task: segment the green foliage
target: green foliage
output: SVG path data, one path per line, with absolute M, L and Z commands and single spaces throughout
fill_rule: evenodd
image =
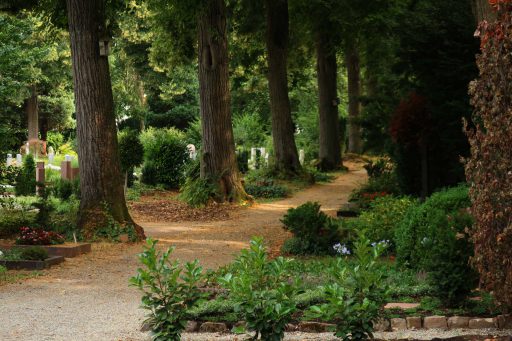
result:
M 178 188 L 183 178 L 184 167 L 189 160 L 184 134 L 176 129 L 171 128 L 169 129 L 149 129 L 141 134 L 141 138 L 144 148 L 144 165 L 142 171 L 142 182 L 151 185 L 161 184 L 171 188 Z
M 15 185 L 16 181 L 16 180 L 19 176 L 22 170 L 23 169 L 15 166 L 8 166 L 8 168 L 4 162 L 3 162 L 1 163 L 0 164 L 0 184 L 11 185 Z
M 283 198 L 287 196 L 289 191 L 286 187 L 280 185 L 276 185 L 260 186 L 252 184 L 248 184 L 244 186 L 247 193 L 248 194 L 256 198 Z
M 295 301 L 299 285 L 297 278 L 293 279 L 286 272 L 287 265 L 290 261 L 280 257 L 271 261 L 267 260 L 267 254 L 261 238 L 251 239 L 249 250 L 242 250 L 241 254 L 234 263 L 234 273 L 229 273 L 219 279 L 220 284 L 229 290 L 229 297 L 235 301 L 235 312 L 240 312 L 247 324 L 248 330 L 256 332 L 256 339 L 260 334 L 262 340 L 277 341 L 283 339 L 286 325 L 291 319 L 293 314 L 297 309 Z
M 63 200 L 67 200 L 73 195 L 78 198 L 80 197 L 80 181 L 78 177 L 72 180 L 69 180 L 58 178 L 52 181 L 50 190 L 52 195 Z
M 233 120 L 233 131 L 235 142 L 237 146 L 244 146 L 245 148 L 258 147 L 265 146 L 267 131 L 266 133 L 265 127 L 262 121 L 258 115 L 254 113 L 246 113 L 241 115 L 235 116 Z
M 333 252 L 332 246 L 337 240 L 339 236 L 338 231 L 338 226 L 335 221 L 324 213 L 320 211 L 320 206 L 318 203 L 308 202 L 298 207 L 289 209 L 281 221 L 284 225 L 285 229 L 290 231 L 294 235 L 293 248 L 287 247 L 287 251 L 297 254 L 324 254 Z
M 19 233 L 21 227 L 25 226 L 29 226 L 35 223 L 35 213 L 31 212 L 27 212 L 22 210 L 16 209 L 0 209 L 0 238 L 11 238 Z
M 180 190 L 179 199 L 185 202 L 192 207 L 201 207 L 206 205 L 210 200 L 218 195 L 219 190 L 215 183 L 207 179 L 201 178 L 194 178 L 190 177 L 186 179 L 184 184 Z
M 469 266 L 469 260 L 473 253 L 473 246 L 468 236 L 472 223 L 472 219 L 466 211 L 470 205 L 467 186 L 460 186 L 435 193 L 421 205 L 411 207 L 398 227 L 395 236 L 397 245 L 397 260 L 399 264 L 428 272 L 437 296 L 441 298 L 446 305 L 453 305 L 458 303 L 477 285 L 477 277 L 475 271 Z
M 400 195 L 401 191 L 398 182 L 397 176 L 395 172 L 385 172 L 379 176 L 369 178 L 368 182 L 364 184 L 355 190 L 353 192 L 350 197 L 350 201 L 358 203 L 362 208 L 367 208 L 370 204 L 376 197 L 380 197 L 390 195 Z
M 6 276 L 7 272 L 7 268 L 1 265 L 0 266 L 0 280 L 4 280 L 4 279 Z
M 38 260 L 42 261 L 48 258 L 48 251 L 45 249 L 39 246 L 31 246 L 33 247 L 22 248 L 21 251 L 21 259 L 26 260 Z
M 138 132 L 132 130 L 120 132 L 118 136 L 119 146 L 119 152 L 122 172 L 127 172 L 136 167 L 140 166 L 143 162 L 144 152 L 144 148 L 140 140 Z
M 23 166 L 22 170 L 18 175 L 16 179 L 16 187 L 15 185 L 16 196 L 30 195 L 34 195 L 36 191 L 36 182 L 35 178 L 36 176 L 35 171 L 36 167 L 34 159 L 32 155 L 27 155 L 23 162 Z
M 394 251 L 396 244 L 394 240 L 395 236 L 395 229 L 401 222 L 408 210 L 416 204 L 414 199 L 407 197 L 403 197 L 399 198 L 390 196 L 378 197 L 370 203 L 370 207 L 364 211 L 356 218 L 349 220 L 348 225 L 357 230 L 365 230 L 367 236 L 371 241 L 376 242 L 383 240 L 392 241 L 389 247 L 388 251 Z
M 56 152 L 64 143 L 64 135 L 61 133 L 57 131 L 48 131 L 47 134 L 47 148 L 52 147 Z
M 38 200 L 33 205 L 38 211 L 36 218 L 36 223 L 41 227 L 46 229 L 49 224 L 49 220 L 50 214 L 54 209 L 52 203 L 49 199 L 49 192 L 44 183 L 38 183 L 39 190 L 38 193 Z
M 373 338 L 373 326 L 379 316 L 380 308 L 386 301 L 386 289 L 384 285 L 384 272 L 378 271 L 376 262 L 386 247 L 382 244 L 377 244 L 372 247 L 369 240 L 361 232 L 359 240 L 355 243 L 354 254 L 356 260 L 354 265 L 348 265 L 340 258 L 331 273 L 332 280 L 330 284 L 323 286 L 324 293 L 327 303 L 310 308 L 309 316 L 315 318 L 323 318 L 329 321 L 336 321 L 336 336 L 346 340 L 367 340 Z
M 173 340 L 177 341 L 181 340 L 181 334 L 186 325 L 188 311 L 198 303 L 202 296 L 197 286 L 202 279 L 202 268 L 198 265 L 198 261 L 190 262 L 183 265 L 177 260 L 173 261 L 169 260 L 174 248 L 170 248 L 162 254 L 156 249 L 157 240 L 148 239 L 143 252 L 139 256 L 139 260 L 145 268 L 138 268 L 136 276 L 130 279 L 130 283 L 143 292 L 142 303 L 143 307 L 149 311 L 149 316 L 146 322 L 151 326 L 153 340 L 162 341 Z

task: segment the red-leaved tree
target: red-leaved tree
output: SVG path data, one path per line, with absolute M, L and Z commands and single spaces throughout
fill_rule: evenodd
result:
M 497 20 L 492 22 L 482 21 L 476 33 L 481 37 L 481 54 L 476 58 L 479 71 L 479 78 L 470 84 L 471 102 L 475 109 L 473 120 L 474 127 L 469 128 L 466 123 L 466 129 L 471 147 L 471 155 L 466 164 L 467 179 L 471 187 L 470 196 L 473 204 L 472 211 L 475 221 L 472 235 L 475 245 L 475 255 L 472 262 L 481 275 L 481 286 L 485 289 L 493 292 L 496 299 L 504 308 L 512 308 L 512 5 L 510 0 L 490 0 L 489 2 L 497 13 Z

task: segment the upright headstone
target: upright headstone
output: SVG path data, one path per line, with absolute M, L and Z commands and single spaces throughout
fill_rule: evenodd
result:
M 188 144 L 187 147 L 189 154 L 189 158 L 195 160 L 197 156 L 197 153 L 195 145 L 191 144 Z
M 29 155 L 30 153 L 30 145 L 28 141 L 25 145 L 25 155 Z
M 16 166 L 21 167 L 23 163 L 22 154 L 17 154 L 16 157 Z
M 269 153 L 266 153 L 265 156 L 265 164 L 268 168 L 269 164 Z
M 52 164 L 54 160 L 55 155 L 52 149 L 51 150 L 48 155 L 49 164 Z
M 61 178 L 64 180 L 71 180 L 72 178 L 72 172 L 71 161 L 62 161 L 61 164 Z
M 299 161 L 301 165 L 304 165 L 305 157 L 305 153 L 303 149 L 302 148 L 299 152 Z
M 37 162 L 36 165 L 36 182 L 37 184 L 42 183 L 44 184 L 45 182 L 45 166 L 44 162 Z M 37 193 L 39 194 L 41 187 L 42 186 L 37 185 L 36 190 Z
M 248 164 L 248 168 L 252 170 L 256 169 L 257 148 L 252 147 L 251 150 L 251 156 Z
M 65 157 L 65 161 L 67 161 L 71 162 L 73 159 L 74 158 L 70 155 L 66 154 Z
M 8 167 L 11 166 L 12 162 L 12 154 L 7 154 L 6 166 Z

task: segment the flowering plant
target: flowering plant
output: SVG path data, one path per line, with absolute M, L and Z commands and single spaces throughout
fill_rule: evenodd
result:
M 52 231 L 46 231 L 42 229 L 34 229 L 27 227 L 20 227 L 20 237 L 16 239 L 16 244 L 27 245 L 48 245 L 61 244 L 65 242 L 65 238 L 61 235 Z

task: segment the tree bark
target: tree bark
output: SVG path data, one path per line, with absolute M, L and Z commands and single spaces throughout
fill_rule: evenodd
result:
M 231 115 L 228 64 L 228 55 L 226 21 L 226 9 L 224 0 L 206 0 L 203 11 L 199 18 L 198 29 L 200 105 L 200 109 L 202 124 L 202 142 L 201 177 L 218 184 L 219 196 L 215 199 L 221 202 L 226 200 L 237 202 L 247 199 L 248 197 L 242 185 L 236 161 Z
M 123 186 L 123 176 L 120 166 L 110 73 L 107 56 L 100 56 L 99 47 L 100 37 L 106 36 L 104 0 L 67 0 L 67 10 L 71 45 L 77 130 L 81 198 L 78 225 L 87 239 L 93 237 L 97 229 L 105 226 L 111 218 L 121 224 L 134 224 L 139 238 L 144 238 L 144 233 L 142 228 L 133 223 L 128 211 L 125 200 Z
M 288 0 L 265 0 L 267 20 L 266 45 L 267 49 L 268 71 L 268 77 L 270 97 L 270 103 L 272 118 L 272 133 L 275 158 L 275 166 L 282 173 L 292 176 L 300 172 L 301 168 L 294 136 L 294 125 L 292 120 L 290 103 L 288 91 L 287 61 L 289 37 L 289 25 L 288 4 Z
M 329 32 L 320 29 L 317 33 L 316 53 L 317 55 L 317 76 L 319 96 L 319 166 L 323 171 L 339 169 L 342 166 L 339 124 L 339 119 L 337 91 L 337 65 L 335 49 L 329 42 Z
M 488 0 L 472 0 L 471 4 L 476 21 L 477 25 L 481 22 L 481 21 L 486 20 L 489 22 L 495 21 L 497 19 L 497 15 L 496 14 L 491 7 Z
M 25 100 L 24 105 L 24 110 L 27 118 L 28 134 L 28 140 L 30 152 L 37 158 L 39 143 L 39 126 L 38 107 L 38 103 L 37 90 L 36 85 L 30 85 L 30 97 Z
M 355 43 L 350 43 L 345 54 L 345 61 L 347 69 L 348 87 L 348 133 L 349 137 L 348 150 L 349 152 L 358 154 L 362 153 L 362 146 L 361 129 L 359 121 L 360 117 L 360 91 L 361 87 L 360 82 L 360 63 L 359 52 Z

